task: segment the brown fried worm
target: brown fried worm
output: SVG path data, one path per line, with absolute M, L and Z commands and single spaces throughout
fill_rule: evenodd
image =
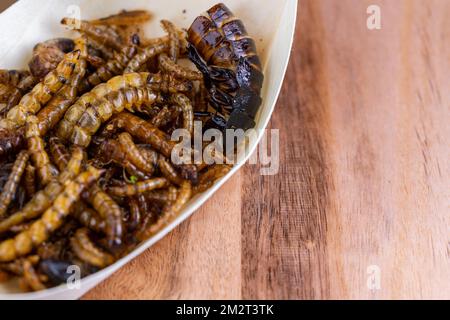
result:
M 108 191 L 113 195 L 121 197 L 129 197 L 141 194 L 153 190 L 167 187 L 170 184 L 166 178 L 153 178 L 147 180 L 141 181 L 134 184 L 128 184 L 124 186 L 118 186 L 108 187 Z
M 46 286 L 43 284 L 31 262 L 29 259 L 24 259 L 23 262 L 23 276 L 26 283 L 32 290 L 37 291 L 46 289 Z
M 166 106 L 164 106 L 155 117 L 154 116 L 151 120 L 152 125 L 153 125 L 158 128 L 166 126 L 166 125 L 175 120 L 179 115 L 181 110 L 179 108 L 172 106 L 170 108 Z
M 139 71 L 144 64 L 151 59 L 156 56 L 168 50 L 169 46 L 167 42 L 162 42 L 147 47 L 138 53 L 132 58 L 128 61 L 126 68 L 124 69 L 124 73 L 128 73 L 135 72 Z
M 176 188 L 172 186 L 168 188 L 163 190 L 156 190 L 148 192 L 142 195 L 146 198 L 151 201 L 158 201 L 164 203 L 170 203 L 176 200 L 177 194 L 177 188 Z
M 0 111 L 3 115 L 5 112 L 6 102 L 8 102 L 9 97 L 10 97 L 15 89 L 16 89 L 15 86 L 7 84 L 1 84 L 0 82 L 0 102 L 2 105 L 2 107 Z
M 171 157 L 171 153 L 176 144 L 175 142 L 170 140 L 167 134 L 152 125 L 148 122 L 136 116 L 126 112 L 122 112 L 115 117 L 107 126 L 110 130 L 114 131 L 118 129 L 122 129 L 130 134 L 142 143 L 146 143 L 152 146 L 152 148 L 164 155 L 165 157 L 169 158 Z M 195 182 L 197 179 L 197 169 L 195 165 L 183 164 L 177 166 L 183 178 Z
M 10 85 L 15 86 L 24 78 L 30 75 L 30 72 L 26 70 L 10 70 L 0 69 L 0 84 Z
M 136 197 L 132 197 L 129 201 L 130 212 L 128 220 L 128 229 L 131 230 L 135 230 L 140 224 L 142 217 L 141 211 L 138 199 Z M 139 196 L 143 196 L 142 194 Z
M 49 147 L 50 153 L 52 157 L 53 162 L 57 165 L 58 169 L 62 171 L 65 167 L 66 168 L 69 161 L 70 160 L 70 156 L 65 146 L 62 142 L 58 137 L 51 137 L 49 140 Z
M 164 53 L 159 55 L 158 59 L 161 69 L 166 72 L 170 73 L 177 78 L 185 80 L 202 80 L 203 76 L 201 72 L 193 70 L 188 69 L 177 64 L 172 60 Z
M 130 134 L 126 132 L 119 134 L 118 139 L 122 149 L 126 156 L 137 168 L 150 176 L 153 174 L 154 170 L 152 163 L 148 162 L 145 157 L 140 151 L 134 142 Z
M 6 114 L 14 107 L 19 103 L 23 96 L 27 93 L 37 84 L 38 80 L 39 79 L 32 75 L 28 75 L 28 76 L 22 79 L 13 90 L 9 95 L 7 103 L 5 107 L 2 111 L 2 114 Z
M 169 180 L 172 183 L 179 186 L 183 184 L 184 181 L 179 174 L 175 169 L 164 157 L 160 157 L 158 161 L 158 166 L 163 176 Z
M 31 157 L 35 165 L 42 186 L 47 185 L 55 176 L 58 172 L 56 168 L 51 164 L 49 157 L 45 149 L 45 143 L 39 133 L 38 120 L 36 116 L 31 115 L 27 117 L 26 133 L 26 137 L 28 141 L 28 146 Z
M 71 240 L 71 244 L 72 248 L 77 256 L 84 261 L 96 267 L 103 268 L 115 262 L 113 256 L 103 251 L 95 245 L 89 237 L 89 232 L 87 228 L 82 228 L 77 230 L 74 236 Z
M 193 122 L 194 120 L 193 108 L 191 102 L 184 94 L 178 93 L 173 95 L 172 95 L 170 100 L 171 102 L 176 104 L 181 108 L 183 116 L 183 128 L 187 130 L 192 137 L 194 124 Z
M 140 152 L 148 163 L 149 163 L 153 166 L 157 166 L 157 163 L 159 158 L 159 154 L 154 150 L 150 147 L 145 145 L 139 145 L 138 148 Z
M 113 118 L 110 123 L 110 128 L 119 128 L 129 133 L 134 137 L 143 143 L 146 143 L 152 146 L 153 148 L 167 157 L 171 157 L 171 152 L 174 146 L 175 146 L 175 142 L 171 141 L 166 134 L 155 127 L 146 121 L 130 113 L 126 112 L 122 112 Z
M 105 46 L 102 42 L 97 41 L 97 40 L 90 37 L 87 40 L 88 48 L 89 48 L 91 52 L 95 52 L 103 57 L 103 58 L 108 60 L 113 59 L 115 51 L 111 50 Z
M 87 21 L 78 20 L 73 18 L 63 18 L 61 22 L 62 24 L 70 27 L 79 31 L 83 33 L 112 48 L 119 51 L 122 49 L 123 40 L 120 36 L 114 29 L 107 26 L 98 25 L 94 25 Z
M 52 129 L 61 118 L 67 109 L 74 101 L 77 95 L 77 88 L 81 79 L 84 77 L 86 69 L 86 63 L 84 58 L 86 53 L 86 47 L 84 39 L 80 38 L 75 41 L 76 49 L 81 51 L 81 56 L 74 68 L 73 74 L 69 83 L 63 86 L 62 88 L 37 115 L 40 135 L 44 136 L 48 130 Z M 0 134 L 0 155 L 10 152 L 13 152 L 24 144 L 25 140 L 25 128 L 21 128 L 15 131 L 3 129 L 4 135 Z
M 119 142 L 115 140 L 111 139 L 106 139 L 108 140 L 103 141 L 98 148 L 98 153 L 101 158 L 105 161 L 111 161 L 118 165 L 122 167 L 127 171 L 129 175 L 134 176 L 140 179 L 148 179 L 149 177 L 142 172 L 135 166 L 131 163 L 122 149 Z
M 13 166 L 9 177 L 7 181 L 2 190 L 0 197 L 0 219 L 4 216 L 8 208 L 20 182 L 22 175 L 23 174 L 29 158 L 29 154 L 25 151 L 22 151 L 18 156 Z
M 96 71 L 83 80 L 80 85 L 80 91 L 83 92 L 89 91 L 90 88 L 94 87 L 99 84 L 105 82 L 109 80 L 113 77 L 122 74 L 124 70 L 129 62 L 137 53 L 137 49 L 135 45 L 124 47 L 119 53 L 114 53 L 112 57 L 103 65 L 99 67 Z
M 167 20 L 161 20 L 161 25 L 166 32 L 168 33 L 169 39 L 169 55 L 171 60 L 175 62 L 177 61 L 180 49 L 180 42 L 177 31 L 175 25 L 171 22 Z
M 215 181 L 224 176 L 231 170 L 230 166 L 222 164 L 216 164 L 207 169 L 206 170 L 206 171 L 200 174 L 199 181 L 198 185 L 194 186 L 193 193 L 195 194 L 200 193 L 205 191 L 213 185 Z
M 171 40 L 169 36 L 164 37 L 151 39 L 148 40 L 142 39 L 141 43 L 145 48 L 142 50 L 132 58 L 128 64 L 127 68 L 125 69 L 125 73 L 130 72 L 136 72 L 140 70 L 148 61 L 159 54 L 163 52 L 168 52 L 170 49 L 170 44 Z M 179 48 L 183 54 L 186 50 L 187 45 L 186 36 L 186 32 L 177 30 L 178 39 L 180 44 Z
M 110 247 L 113 246 L 122 244 L 122 238 L 125 231 L 124 229 L 123 220 L 124 215 L 119 205 L 105 192 L 101 188 L 96 185 L 87 190 L 88 196 L 88 201 L 92 206 L 98 213 L 101 218 L 105 221 L 105 232 L 108 238 L 108 243 Z
M 36 179 L 35 174 L 36 170 L 34 166 L 30 164 L 28 164 L 25 169 L 24 184 L 24 185 L 28 198 L 32 198 L 33 196 L 36 192 Z
M 129 87 L 144 87 L 148 80 L 150 74 L 145 72 L 141 73 L 132 73 L 114 77 L 107 82 L 97 85 L 94 89 L 80 97 L 66 112 L 63 119 L 60 121 L 57 132 L 58 137 L 64 140 L 68 140 L 71 137 L 74 127 L 90 105 L 96 103 L 100 99 L 113 92 Z
M 45 76 L 45 78 L 32 89 L 30 93 L 26 94 L 20 101 L 20 103 L 9 111 L 7 115 L 7 119 L 2 119 L 2 126 L 9 128 L 16 128 L 26 123 L 27 116 L 35 114 L 41 109 L 41 106 L 49 101 L 52 97 L 69 79 L 73 72 L 74 68 L 80 57 L 80 51 L 75 51 L 65 55 L 63 60 L 58 65 L 56 69 Z
M 87 171 L 83 172 L 74 180 L 68 181 L 65 186 L 64 190 L 55 200 L 52 206 L 46 210 L 40 219 L 33 223 L 29 229 L 20 233 L 13 238 L 7 239 L 0 243 L 0 261 L 4 262 L 11 261 L 32 251 L 32 249 L 39 245 L 48 239 L 49 235 L 57 229 L 63 224 L 64 218 L 68 215 L 73 204 L 78 201 L 80 195 L 86 188 L 100 177 L 103 171 L 92 167 L 88 167 Z
M 192 187 L 190 182 L 185 181 L 181 186 L 176 199 L 173 203 L 166 205 L 161 216 L 159 218 L 157 222 L 149 226 L 148 228 L 138 235 L 138 239 L 142 240 L 146 239 L 158 232 L 161 228 L 167 224 L 179 213 L 189 200 L 192 194 Z
M 104 220 L 100 218 L 99 214 L 93 209 L 88 207 L 88 206 L 81 202 L 78 202 L 75 206 L 73 214 L 78 220 L 81 224 L 94 231 L 98 233 L 105 233 L 106 224 Z
M 3 158 L 7 157 L 11 154 L 14 154 L 25 147 L 26 143 L 25 138 L 24 140 L 25 128 L 23 127 L 16 130 L 12 130 L 4 128 L 0 128 L 0 157 Z
M 106 122 L 114 114 L 119 113 L 126 109 L 130 111 L 139 111 L 141 107 L 147 108 L 156 103 L 160 103 L 164 100 L 162 96 L 159 92 L 155 92 L 151 89 L 146 87 L 141 88 L 129 88 L 118 90 L 117 92 L 113 92 L 102 99 L 90 105 L 80 117 L 77 123 L 74 127 L 71 137 L 71 142 L 82 147 L 86 147 L 90 144 L 92 135 L 96 134 L 102 123 Z
M 75 40 L 75 50 L 80 50 L 80 58 L 77 62 L 74 68 L 73 74 L 70 79 L 68 84 L 65 84 L 61 89 L 37 115 L 39 122 L 39 131 L 42 136 L 46 134 L 50 130 L 54 128 L 56 124 L 60 121 L 67 109 L 72 105 L 76 98 L 78 93 L 78 87 L 80 84 L 86 73 L 86 63 L 87 49 L 86 40 L 83 38 L 79 38 Z

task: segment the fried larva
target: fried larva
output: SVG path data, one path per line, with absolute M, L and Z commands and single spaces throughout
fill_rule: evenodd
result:
M 134 184 L 129 184 L 122 186 L 114 186 L 107 189 L 112 194 L 116 196 L 123 197 L 129 197 L 141 194 L 150 191 L 157 189 L 163 188 L 168 186 L 169 184 L 168 180 L 164 178 L 154 178 L 138 182 Z
M 103 251 L 94 244 L 89 238 L 88 231 L 85 227 L 77 230 L 74 236 L 71 240 L 71 244 L 72 248 L 78 257 L 84 261 L 94 266 L 98 267 L 103 268 L 111 264 L 114 260 L 113 256 Z
M 31 92 L 27 94 L 21 99 L 20 103 L 8 112 L 7 117 L 3 123 L 6 127 L 15 128 L 24 124 L 28 116 L 35 114 L 40 110 L 42 105 L 48 102 L 52 97 L 64 84 L 68 82 L 76 64 L 80 57 L 80 51 L 75 51 L 65 55 L 63 60 L 60 62 L 55 70 L 46 75 L 44 79 L 33 88 Z
M 118 139 L 123 151 L 127 157 L 137 168 L 150 176 L 153 174 L 154 170 L 152 163 L 148 162 L 144 156 L 137 147 L 134 142 L 130 134 L 126 132 L 119 134 Z
M 100 98 L 103 98 L 110 93 L 122 89 L 129 87 L 144 87 L 147 82 L 150 73 L 142 72 L 144 73 L 132 73 L 114 77 L 107 82 L 98 85 L 94 89 L 80 97 L 66 112 L 63 119 L 60 121 L 57 132 L 57 136 L 64 140 L 68 140 L 71 136 L 75 125 L 90 105 L 98 102 Z
M 20 182 L 20 180 L 24 171 L 28 161 L 29 155 L 26 151 L 22 151 L 18 156 L 11 171 L 11 173 L 4 187 L 0 196 L 0 219 L 4 216 L 7 209 L 10 204 L 13 197 Z

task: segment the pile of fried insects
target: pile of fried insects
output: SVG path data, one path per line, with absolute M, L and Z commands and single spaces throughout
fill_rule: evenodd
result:
M 64 18 L 62 24 L 74 29 L 75 39 L 58 38 L 37 44 L 34 48 L 28 70 L 0 70 L 0 103 L 1 107 L 0 152 L 2 163 L 0 174 L 0 281 L 18 278 L 20 286 L 25 291 L 41 290 L 64 282 L 72 275 L 66 271 L 71 264 L 79 266 L 83 277 L 104 268 L 133 250 L 137 245 L 157 232 L 175 217 L 195 194 L 204 191 L 231 169 L 225 164 L 174 164 L 170 159 L 175 143 L 169 137 L 176 128 L 183 128 L 192 133 L 194 120 L 202 121 L 206 127 L 252 127 L 255 111 L 248 112 L 242 107 L 239 112 L 248 119 L 239 124 L 230 124 L 233 104 L 252 105 L 256 111 L 260 104 L 259 92 L 263 75 L 251 77 L 252 73 L 259 73 L 260 64 L 253 45 L 242 50 L 229 44 L 241 40 L 250 41 L 241 22 L 224 6 L 220 4 L 208 10 L 209 16 L 199 16 L 188 31 L 180 29 L 166 19 L 160 22 L 167 35 L 159 38 L 146 38 L 142 31 L 143 25 L 151 19 L 151 13 L 142 10 L 126 11 L 101 19 L 88 21 Z M 214 42 L 202 47 L 202 38 L 225 27 L 224 13 L 232 27 L 227 49 L 215 54 Z M 248 71 L 242 82 L 229 66 L 241 65 Z M 211 56 L 223 59 L 224 63 L 210 66 Z M 198 67 L 186 67 L 179 60 L 192 61 Z M 223 54 L 228 51 L 236 55 L 233 59 Z M 245 84 L 248 79 L 253 89 Z M 207 27 L 202 19 L 210 21 Z M 209 49 L 210 57 L 204 58 Z

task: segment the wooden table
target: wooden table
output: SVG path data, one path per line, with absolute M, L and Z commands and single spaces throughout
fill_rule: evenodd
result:
M 300 0 L 296 38 L 286 78 L 270 127 L 280 129 L 280 172 L 273 176 L 260 176 L 259 165 L 246 165 L 194 215 L 157 244 L 86 295 L 85 299 L 313 299 L 450 298 L 450 178 L 449 127 L 450 85 L 450 0 L 376 0 Z M 374 3 L 381 7 L 382 29 L 371 31 L 366 28 L 367 7 Z

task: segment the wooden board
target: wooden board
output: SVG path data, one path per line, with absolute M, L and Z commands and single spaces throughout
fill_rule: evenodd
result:
M 366 26 L 366 8 L 375 1 L 361 0 L 300 0 L 296 39 L 286 79 L 270 126 L 280 130 L 280 172 L 273 176 L 260 176 L 260 165 L 248 165 L 231 179 L 205 206 L 160 242 L 87 294 L 84 299 L 314 299 L 450 298 L 450 151 L 449 147 L 450 65 L 450 0 L 379 0 L 375 3 L 381 7 L 382 28 L 371 32 Z

